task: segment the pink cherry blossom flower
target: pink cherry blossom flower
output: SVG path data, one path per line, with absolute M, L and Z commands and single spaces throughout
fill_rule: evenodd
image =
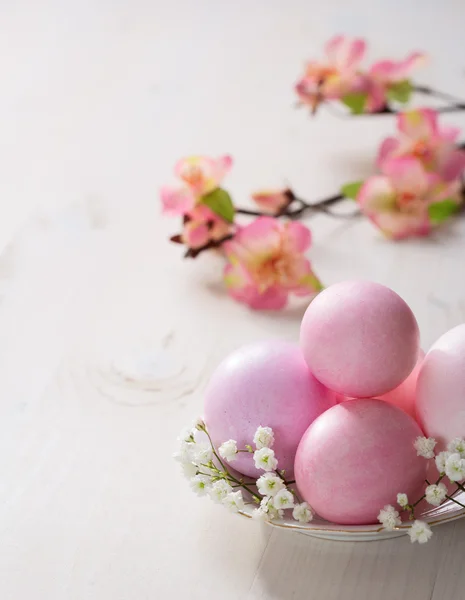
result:
M 282 190 L 264 190 L 258 191 L 252 194 L 252 198 L 257 205 L 263 210 L 275 214 L 282 210 L 284 208 L 288 206 L 293 199 L 293 195 L 291 191 L 287 189 Z
M 233 232 L 233 225 L 227 222 L 213 212 L 206 205 L 198 205 L 187 213 L 184 217 L 184 223 L 183 232 L 179 235 L 173 236 L 172 241 L 184 244 L 190 248 L 195 250 L 204 246 L 211 241 L 219 241 Z
M 415 52 L 402 61 L 383 60 L 376 63 L 370 68 L 364 82 L 365 91 L 368 95 L 365 106 L 365 112 L 375 112 L 381 110 L 387 105 L 388 93 L 390 89 L 399 84 L 408 80 L 414 70 L 425 63 L 426 57 L 423 53 Z
M 321 289 L 321 284 L 313 273 L 309 262 L 303 254 L 311 245 L 311 233 L 305 226 L 298 222 L 282 223 L 271 217 L 259 217 L 249 225 L 239 229 L 234 238 L 225 243 L 225 251 L 229 264 L 225 267 L 224 278 L 230 295 L 237 300 L 246 304 L 255 309 L 282 309 L 287 303 L 289 294 L 300 296 L 313 295 Z
M 363 39 L 351 39 L 345 36 L 340 35 L 331 39 L 325 46 L 326 57 L 324 61 L 311 61 L 307 64 L 304 76 L 296 83 L 295 90 L 302 104 L 308 105 L 314 111 L 321 102 L 327 99 L 337 99 L 349 91 L 357 75 L 357 69 L 364 55 L 366 45 Z
M 190 211 L 200 202 L 202 197 L 217 188 L 232 166 L 232 158 L 227 155 L 215 159 L 204 156 L 193 156 L 182 159 L 175 165 L 175 175 L 182 180 L 183 184 L 181 187 L 175 187 L 165 186 L 161 188 L 160 192 L 164 213 L 173 216 L 186 214 Z
M 380 169 L 383 170 L 383 164 L 394 157 L 411 156 L 420 160 L 426 170 L 436 172 L 446 181 L 451 181 L 459 177 L 465 168 L 465 151 L 456 148 L 456 142 L 460 132 L 459 128 L 440 127 L 438 121 L 438 112 L 432 109 L 424 108 L 404 112 L 399 114 L 397 119 L 398 137 L 389 137 L 382 143 L 378 154 L 377 163 Z
M 371 177 L 365 181 L 358 194 L 357 200 L 363 213 L 388 237 L 397 240 L 412 236 L 424 236 L 430 233 L 434 224 L 430 218 L 429 207 L 433 204 L 446 200 L 451 200 L 459 204 L 459 182 L 445 183 L 435 174 L 427 173 L 422 164 L 418 159 L 409 156 L 391 159 L 383 164 L 384 174 Z

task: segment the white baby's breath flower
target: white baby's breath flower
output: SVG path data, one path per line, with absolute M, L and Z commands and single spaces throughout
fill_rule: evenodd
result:
M 196 475 L 198 471 L 198 467 L 191 462 L 184 462 L 180 464 L 184 475 L 189 479 L 190 479 Z
M 177 439 L 181 443 L 186 442 L 184 443 L 190 442 L 194 442 L 194 439 L 192 429 L 188 428 L 184 428 L 180 433 Z
M 284 488 L 284 483 L 282 479 L 273 473 L 267 472 L 258 479 L 256 483 L 259 493 L 265 496 L 275 496 L 278 492 Z
M 273 450 L 265 447 L 255 451 L 253 456 L 255 465 L 255 468 L 267 471 L 273 471 L 277 468 L 278 462 L 276 458 Z
M 261 506 L 253 510 L 252 514 L 252 518 L 259 521 L 263 521 L 268 519 L 269 517 L 268 509 L 265 510 L 265 509 Z
M 192 426 L 192 430 L 196 430 L 203 431 L 205 428 L 205 424 L 202 417 L 198 417 L 193 421 Z
M 193 445 L 192 458 L 192 462 L 197 465 L 205 465 L 212 461 L 213 457 L 213 451 L 209 443 L 197 443 Z
M 244 502 L 241 490 L 234 492 L 228 493 L 226 497 L 222 500 L 223 505 L 228 508 L 232 512 L 236 512 L 244 510 Z
M 294 519 L 302 523 L 307 523 L 312 521 L 314 515 L 313 511 L 309 505 L 305 502 L 300 504 L 296 504 L 293 510 L 292 514 Z
M 227 481 L 223 480 L 216 481 L 212 486 L 209 491 L 210 498 L 216 503 L 221 503 L 228 494 L 234 490 Z
M 408 530 L 408 534 L 412 543 L 417 542 L 421 544 L 425 543 L 429 540 L 432 535 L 432 532 L 428 524 L 422 521 L 416 520 Z
M 460 454 L 461 458 L 465 458 L 465 440 L 461 438 L 455 438 L 448 443 L 447 450 L 451 453 L 456 453 Z
M 387 531 L 391 531 L 401 524 L 401 520 L 398 511 L 396 511 L 394 507 L 390 505 L 386 505 L 380 512 L 378 516 L 379 521 Z
M 269 427 L 265 427 L 259 426 L 256 431 L 254 435 L 253 441 L 257 449 L 267 448 L 271 448 L 274 443 L 274 434 L 273 430 Z
M 417 452 L 417 455 L 429 459 L 434 457 L 434 449 L 437 443 L 434 438 L 419 437 L 415 439 L 414 446 Z
M 190 484 L 192 489 L 197 495 L 202 496 L 206 495 L 210 488 L 211 484 L 210 478 L 206 476 L 202 475 L 196 475 L 190 480 Z
M 237 456 L 238 449 L 237 448 L 237 444 L 235 440 L 230 439 L 222 444 L 219 448 L 219 452 L 220 456 L 229 462 L 236 460 Z
M 265 518 L 269 520 L 274 519 L 282 519 L 285 512 L 281 509 L 276 509 L 273 503 L 274 498 L 265 496 L 262 500 L 260 504 L 260 513 L 257 513 L 255 518 L 259 518 L 263 519 Z
M 445 451 L 441 451 L 435 458 L 435 460 L 436 466 L 440 474 L 446 473 L 445 472 L 446 464 L 447 460 L 451 454 L 452 453 Z
M 182 464 L 186 462 L 192 462 L 193 453 L 193 449 L 195 444 L 183 441 L 180 441 L 179 447 L 177 451 L 173 455 L 174 460 Z
M 461 458 L 460 454 L 454 453 L 449 456 L 446 461 L 445 468 L 445 472 L 448 478 L 452 481 L 462 481 L 465 477 L 465 459 Z
M 447 493 L 447 487 L 442 483 L 437 484 L 432 484 L 426 487 L 425 491 L 426 501 L 430 504 L 434 506 L 438 506 L 445 500 Z
M 284 488 L 275 495 L 273 499 L 273 504 L 276 510 L 294 508 L 294 497 L 292 493 L 288 490 Z
M 400 493 L 398 494 L 397 495 L 397 502 L 402 508 L 406 508 L 409 503 L 408 498 L 408 496 L 404 493 Z

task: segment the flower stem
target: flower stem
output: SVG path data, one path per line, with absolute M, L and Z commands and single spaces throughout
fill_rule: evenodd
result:
M 465 508 L 465 505 L 460 502 L 456 500 L 452 497 L 448 495 L 446 495 L 446 498 L 457 504 L 463 508 Z
M 445 101 L 451 104 L 450 108 L 454 108 L 457 110 L 465 110 L 465 101 L 457 98 L 450 94 L 436 90 L 428 86 L 418 85 L 413 86 L 413 90 L 418 93 L 428 95 Z M 448 112 L 446 109 L 449 107 L 443 107 L 443 109 L 435 109 L 441 112 Z
M 218 454 L 213 443 L 209 433 L 205 426 L 203 429 L 208 438 L 213 451 L 214 455 L 220 464 L 224 472 L 229 480 L 240 486 L 253 496 L 255 498 L 260 501 L 262 500 L 262 496 L 256 493 L 252 490 L 245 484 L 237 479 L 230 473 Z

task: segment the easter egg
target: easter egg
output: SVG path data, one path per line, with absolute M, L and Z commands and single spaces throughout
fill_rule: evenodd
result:
M 379 396 L 394 389 L 404 381 L 415 367 L 419 350 L 419 329 L 415 318 L 410 308 L 393 290 L 376 283 L 365 281 L 349 281 L 333 285 L 322 292 L 312 301 L 305 314 L 301 325 L 300 342 L 304 357 L 310 369 L 317 379 L 331 389 L 346 396 L 359 398 Z
M 425 478 L 427 461 L 417 455 L 414 445 L 415 438 L 422 435 L 420 427 L 411 417 L 396 407 L 379 399 L 355 399 L 343 402 L 331 408 L 314 421 L 305 433 L 297 450 L 295 464 L 295 477 L 298 488 L 303 497 L 320 516 L 334 523 L 354 525 L 375 523 L 380 510 L 387 504 L 396 505 L 397 493 L 406 493 L 412 500 L 421 495 L 421 486 Z
M 421 348 L 416 366 L 408 377 L 397 387 L 391 391 L 379 396 L 379 399 L 386 401 L 396 406 L 411 416 L 416 420 L 416 389 L 418 377 L 425 354 Z M 336 401 L 337 403 L 352 399 L 336 393 Z
M 391 391 L 378 397 L 380 399 L 386 401 L 401 409 L 415 419 L 416 417 L 416 392 L 418 376 L 425 356 L 425 353 L 420 349 L 417 362 L 413 370 L 410 374 L 401 384 Z
M 279 341 L 265 341 L 240 348 L 227 357 L 213 373 L 205 394 L 204 418 L 215 447 L 230 439 L 236 440 L 238 449 L 244 449 L 246 444 L 253 445 L 253 437 L 259 425 L 273 428 L 275 441 L 273 446 L 280 470 L 284 468 L 288 474 L 293 472 L 296 449 L 304 432 L 314 419 L 335 403 L 334 394 L 322 385 L 310 372 L 297 345 Z M 264 473 L 255 468 L 252 453 L 239 453 L 231 466 L 241 473 L 255 477 Z
M 427 353 L 421 367 L 417 385 L 417 399 L 416 404 L 417 418 L 426 435 L 436 438 L 441 447 L 455 437 L 465 437 L 465 323 L 450 330 L 438 339 Z

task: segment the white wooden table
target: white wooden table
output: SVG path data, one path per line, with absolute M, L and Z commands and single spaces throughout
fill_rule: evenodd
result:
M 325 39 L 339 31 L 367 36 L 373 43 L 372 56 L 405 54 L 416 47 L 430 52 L 435 62 L 417 79 L 465 97 L 463 40 L 464 4 L 458 0 L 426 6 L 413 0 L 387 2 L 327 0 L 238 2 L 131 0 L 19 0 L 0 4 L 0 42 L 2 92 L 0 99 L 0 246 L 4 249 L 0 261 L 0 599 L 4 600 L 305 599 L 453 600 L 464 596 L 465 521 L 441 527 L 426 547 L 411 546 L 405 538 L 365 544 L 325 542 L 259 527 L 193 495 L 171 460 L 178 431 L 202 410 L 202 393 L 209 375 L 228 351 L 250 341 L 274 336 L 296 341 L 303 306 L 294 306 L 281 314 L 253 313 L 227 298 L 219 282 L 221 264 L 213 256 L 183 263 L 179 249 L 166 241 L 179 225 L 160 216 L 156 188 L 170 179 L 173 162 L 182 154 L 231 152 L 237 161 L 226 186 L 242 205 L 252 189 L 288 181 L 309 200 L 334 193 L 342 183 L 368 174 L 378 142 L 393 129 L 392 118 L 380 117 L 341 121 L 324 112 L 314 121 L 293 108 L 292 84 L 306 58 L 318 54 Z M 393 244 L 384 242 L 364 220 L 343 224 L 318 216 L 311 223 L 315 241 L 310 255 L 325 284 L 361 276 L 390 285 L 410 303 L 420 323 L 425 349 L 445 330 L 465 320 L 465 221 L 458 222 L 432 240 Z M 465 127 L 465 116 L 451 114 L 445 121 Z

